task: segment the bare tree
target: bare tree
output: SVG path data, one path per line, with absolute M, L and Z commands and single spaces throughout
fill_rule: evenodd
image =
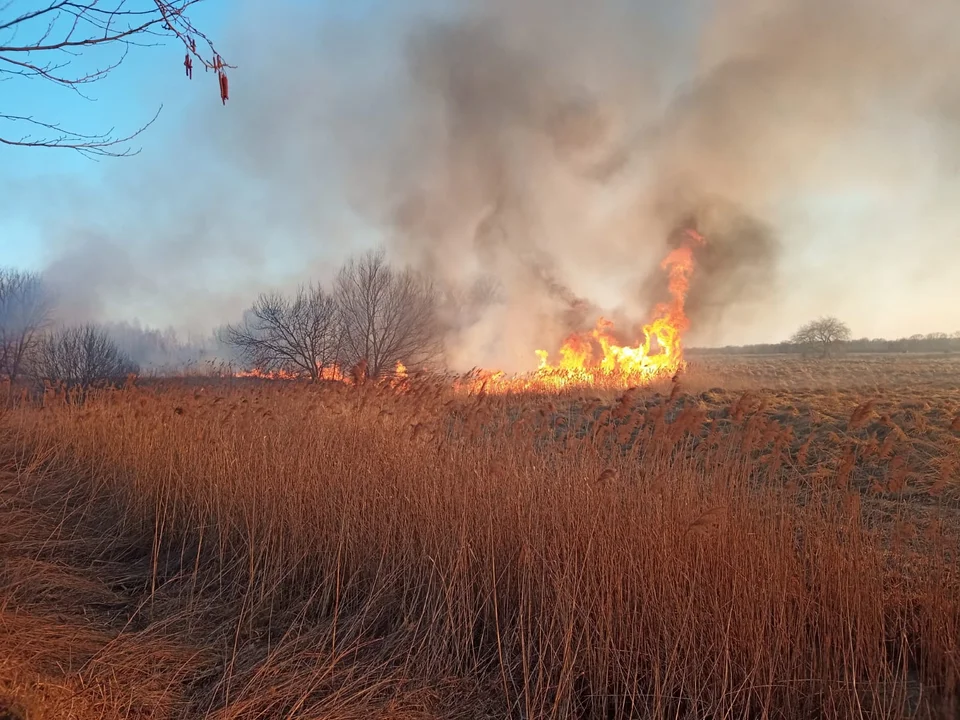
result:
M 122 352 L 112 340 L 106 330 L 95 325 L 88 324 L 75 327 L 62 328 L 43 337 L 38 345 L 36 355 L 31 365 L 34 378 L 39 382 L 64 383 L 71 387 L 88 387 L 97 384 L 122 381 L 127 375 L 139 373 L 139 367 Z
M 51 298 L 45 290 L 40 274 L 0 268 L 0 376 L 5 376 L 9 382 L 11 394 L 14 385 L 23 373 L 40 340 L 41 334 L 49 321 L 52 307 Z
M 442 349 L 440 325 L 437 310 L 437 293 L 428 279 L 410 269 L 398 270 L 387 264 L 385 253 L 381 250 L 370 252 L 348 261 L 341 270 L 336 281 L 336 295 L 341 314 L 345 360 L 350 364 L 365 362 L 367 374 L 374 379 L 393 370 L 398 361 L 410 366 L 426 363 L 438 357 Z
M 821 317 L 802 326 L 791 338 L 790 342 L 797 345 L 806 346 L 819 349 L 821 357 L 826 357 L 837 343 L 850 341 L 851 335 L 850 329 L 846 324 L 834 317 Z
M 292 300 L 277 293 L 261 294 L 239 325 L 229 325 L 220 331 L 220 340 L 238 351 L 241 357 L 259 370 L 266 372 L 279 371 L 308 376 L 313 382 L 323 377 L 323 370 L 336 364 L 340 348 L 340 326 L 337 306 L 334 297 L 316 285 L 300 286 Z
M 208 37 L 191 23 L 188 11 L 201 0 L 41 0 L 29 9 L 12 0 L 0 3 L 0 81 L 15 79 L 49 83 L 86 98 L 86 87 L 103 79 L 122 63 L 130 49 L 159 43 L 160 38 L 173 37 L 186 48 L 183 63 L 186 76 L 192 78 L 194 61 L 216 77 L 222 103 L 228 99 L 229 89 L 225 63 Z M 72 149 L 89 156 L 125 156 L 137 153 L 128 144 L 156 119 L 156 115 L 144 125 L 125 134 L 115 135 L 112 130 L 102 133 L 90 134 L 64 128 L 55 120 L 17 114 L 8 109 L 0 111 L 0 145 Z M 113 49 L 116 53 L 102 65 L 77 65 L 84 51 L 101 47 Z M 104 58 L 103 52 L 93 52 L 99 58 Z

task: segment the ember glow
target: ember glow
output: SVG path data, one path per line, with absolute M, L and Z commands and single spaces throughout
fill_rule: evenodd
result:
M 299 375 L 282 370 L 276 371 L 265 371 L 255 368 L 250 370 L 243 370 L 234 373 L 234 377 L 241 378 L 251 378 L 275 380 L 289 380 L 298 379 Z
M 237 378 L 251 378 L 271 380 L 306 380 L 311 378 L 307 371 L 293 372 L 281 369 L 268 371 L 255 368 L 236 372 L 232 375 Z M 318 380 L 323 381 L 340 382 L 353 385 L 354 381 L 350 374 L 344 374 L 338 365 L 335 364 L 318 369 Z M 407 368 L 402 362 L 398 361 L 395 366 L 393 375 L 388 382 L 393 387 L 406 386 L 408 378 Z
M 291 372 L 283 369 L 267 371 L 256 368 L 248 370 L 242 370 L 234 373 L 234 377 L 241 378 L 252 378 L 274 380 L 294 380 L 303 379 L 310 376 L 305 372 Z M 319 379 L 321 380 L 346 382 L 347 380 L 341 370 L 336 364 L 319 369 Z

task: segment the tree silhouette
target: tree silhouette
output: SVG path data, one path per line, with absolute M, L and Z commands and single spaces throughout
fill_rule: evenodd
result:
M 338 308 L 333 297 L 317 285 L 300 287 L 291 299 L 277 293 L 262 294 L 247 312 L 243 321 L 239 324 L 226 326 L 219 334 L 221 341 L 237 350 L 244 360 L 263 372 L 281 371 L 316 381 L 323 377 L 323 371 L 337 364 L 340 349 L 341 333 Z
M 821 317 L 802 326 L 791 338 L 790 343 L 811 347 L 819 349 L 821 357 L 826 357 L 837 343 L 849 341 L 851 337 L 851 330 L 846 324 L 834 317 Z
M 397 269 L 389 266 L 384 251 L 370 252 L 348 261 L 337 276 L 335 292 L 341 317 L 343 337 L 343 357 L 347 366 L 365 362 L 365 372 L 373 379 L 393 370 L 397 362 L 413 366 L 435 360 L 442 352 L 441 327 L 438 317 L 438 293 L 428 279 L 410 269 Z
M 43 337 L 40 341 L 32 365 L 34 377 L 38 383 L 63 383 L 71 387 L 88 387 L 98 384 L 122 381 L 127 375 L 139 373 L 139 366 L 122 352 L 103 328 L 90 324 L 59 329 Z

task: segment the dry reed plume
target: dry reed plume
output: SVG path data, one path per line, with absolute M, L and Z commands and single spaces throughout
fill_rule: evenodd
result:
M 815 399 L 810 395 L 643 389 L 612 397 L 459 395 L 441 383 L 413 376 L 401 391 L 389 387 L 249 381 L 165 382 L 74 396 L 53 390 L 40 402 L 0 414 L 0 690 L 39 718 L 556 718 L 951 717 L 960 693 L 960 571 L 958 567 L 956 398 L 903 407 L 887 395 Z

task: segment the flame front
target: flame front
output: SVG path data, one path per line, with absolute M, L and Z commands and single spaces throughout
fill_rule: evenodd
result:
M 643 339 L 635 345 L 621 345 L 617 343 L 612 322 L 601 317 L 592 331 L 572 334 L 566 338 L 559 350 L 559 363 L 551 364 L 548 351 L 536 349 L 539 365 L 535 372 L 517 377 L 509 377 L 502 373 L 481 373 L 473 378 L 472 388 L 496 392 L 560 389 L 573 386 L 602 386 L 623 387 L 646 384 L 656 380 L 673 376 L 685 366 L 682 338 L 690 326 L 685 311 L 685 302 L 694 265 L 693 247 L 704 243 L 704 237 L 694 230 L 686 230 L 684 245 L 671 251 L 660 264 L 667 274 L 670 300 L 654 307 L 653 319 L 642 328 Z

